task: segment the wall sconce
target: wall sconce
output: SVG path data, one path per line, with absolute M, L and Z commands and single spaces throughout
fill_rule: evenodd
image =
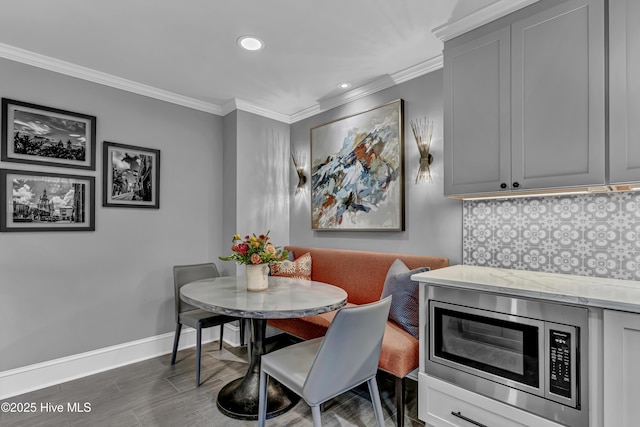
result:
M 430 153 L 430 148 L 433 131 L 433 121 L 428 121 L 426 118 L 422 119 L 411 120 L 410 123 L 413 133 L 420 155 L 420 166 L 416 176 L 415 184 L 423 182 L 433 183 L 430 170 L 430 166 L 433 161 L 433 157 Z
M 293 153 L 292 151 L 291 155 L 292 159 L 298 178 L 298 183 L 295 191 L 295 195 L 300 194 L 304 190 L 307 180 L 304 169 L 304 156 L 300 153 Z

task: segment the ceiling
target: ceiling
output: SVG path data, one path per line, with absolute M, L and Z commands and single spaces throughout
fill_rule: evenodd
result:
M 317 112 L 334 100 L 348 95 L 337 84 L 348 81 L 352 86 L 347 92 L 353 95 L 361 88 L 380 86 L 401 76 L 420 72 L 431 65 L 441 63 L 442 42 L 433 35 L 432 29 L 451 20 L 454 9 L 464 9 L 463 1 L 443 0 L 83 0 L 3 0 L 0 18 L 0 56 L 32 63 L 51 69 L 144 93 L 157 93 L 157 97 L 185 101 L 180 103 L 216 113 L 223 114 L 241 105 L 266 112 L 284 121 L 304 117 L 305 112 Z M 235 41 L 244 34 L 258 35 L 266 44 L 265 48 L 256 52 L 242 51 Z

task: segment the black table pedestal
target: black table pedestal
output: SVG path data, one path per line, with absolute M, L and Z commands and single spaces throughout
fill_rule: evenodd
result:
M 265 352 L 266 319 L 251 319 L 251 358 L 248 370 L 245 376 L 229 383 L 222 388 L 217 397 L 217 406 L 222 413 L 232 418 L 246 420 L 258 420 L 259 390 L 259 380 L 261 357 Z M 267 418 L 275 417 L 289 410 L 298 403 L 300 397 L 278 382 L 270 378 L 267 390 Z

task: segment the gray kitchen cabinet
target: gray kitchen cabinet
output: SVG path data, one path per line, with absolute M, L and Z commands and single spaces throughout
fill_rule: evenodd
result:
M 605 184 L 604 2 L 600 0 L 570 0 L 559 3 L 542 1 L 447 42 L 444 50 L 445 196 L 599 185 Z
M 640 315 L 612 310 L 604 310 L 604 426 L 628 427 L 637 426 L 640 418 L 640 407 L 638 403 L 640 399 L 640 364 L 638 364 L 638 356 L 640 352 Z
M 640 3 L 636 0 L 609 0 L 609 81 L 610 125 L 609 129 L 610 143 L 610 183 L 615 184 L 635 182 L 640 181 L 640 114 L 640 30 L 638 23 L 640 19 Z
M 458 194 L 496 191 L 501 183 L 510 182 L 510 152 L 511 148 L 510 123 L 510 28 L 502 28 L 496 31 L 463 44 L 445 50 L 444 59 L 444 78 L 445 138 L 444 150 L 445 172 L 445 194 Z

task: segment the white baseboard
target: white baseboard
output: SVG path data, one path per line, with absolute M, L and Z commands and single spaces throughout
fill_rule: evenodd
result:
M 173 332 L 164 334 L 91 351 L 5 371 L 0 372 L 0 400 L 105 371 L 172 352 L 174 336 Z M 238 346 L 240 342 L 239 326 L 234 323 L 225 325 L 224 342 L 233 346 Z M 195 347 L 196 330 L 185 327 L 181 333 L 179 349 Z M 219 340 L 219 328 L 215 327 L 202 330 L 202 343 Z

